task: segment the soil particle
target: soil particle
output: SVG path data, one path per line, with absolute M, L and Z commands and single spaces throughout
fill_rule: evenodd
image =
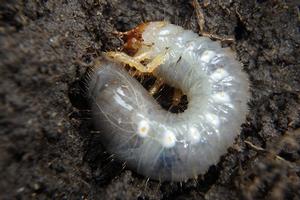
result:
M 94 59 L 100 56 L 102 51 L 114 50 L 121 46 L 123 42 L 113 32 L 128 30 L 145 21 L 166 20 L 197 32 L 199 30 L 194 9 L 191 2 L 183 0 L 159 0 L 143 1 L 100 0 L 10 1 L 1 1 L 0 10 L 0 161 L 0 199 L 187 199 L 300 199 L 300 78 L 300 23 L 299 4 L 295 1 L 219 1 L 215 0 L 199 1 L 203 8 L 205 20 L 204 31 L 223 37 L 232 37 L 236 39 L 230 46 L 236 53 L 251 81 L 251 98 L 248 117 L 236 142 L 216 166 L 212 166 L 206 174 L 199 176 L 198 180 L 190 180 L 185 183 L 161 183 L 144 178 L 126 168 L 106 154 L 92 128 L 89 109 L 84 92 L 85 86 L 83 80 Z

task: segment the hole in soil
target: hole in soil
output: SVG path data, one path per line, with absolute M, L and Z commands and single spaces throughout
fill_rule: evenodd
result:
M 235 28 L 235 36 L 236 40 L 240 40 L 247 37 L 248 35 L 248 33 L 245 26 L 242 21 L 238 20 L 237 25 Z

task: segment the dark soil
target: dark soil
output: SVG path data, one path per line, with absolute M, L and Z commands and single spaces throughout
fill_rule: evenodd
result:
M 194 8 L 188 0 L 138 0 L 134 1 L 116 0 L 57 0 L 53 1 L 3 0 L 0 3 L 0 112 L 0 199 L 187 199 L 300 199 L 300 27 L 299 2 L 290 0 L 224 1 L 213 0 L 200 2 L 203 7 L 205 19 L 205 31 L 224 37 L 232 37 L 236 39 L 230 46 L 237 54 L 250 78 L 252 95 L 248 117 L 236 142 L 222 158 L 217 166 L 212 166 L 206 174 L 199 177 L 198 182 L 191 180 L 185 183 L 159 183 L 155 181 L 148 181 L 129 169 L 123 169 L 120 163 L 112 161 L 101 146 L 96 133 L 92 131 L 88 107 L 83 92 L 84 85 L 82 81 L 91 63 L 105 50 L 114 50 L 123 44 L 112 32 L 129 30 L 142 22 L 164 19 L 198 32 L 198 26 Z

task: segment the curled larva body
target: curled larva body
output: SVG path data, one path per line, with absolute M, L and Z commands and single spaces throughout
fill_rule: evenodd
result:
M 144 176 L 163 181 L 183 181 L 190 178 L 195 178 L 198 174 L 205 173 L 210 166 L 217 163 L 222 155 L 226 153 L 228 147 L 233 144 L 235 138 L 240 131 L 240 126 L 244 122 L 248 108 L 247 104 L 249 97 L 248 87 L 249 83 L 246 73 L 242 71 L 241 64 L 236 60 L 230 50 L 222 48 L 219 43 L 213 42 L 208 38 L 199 36 L 192 32 L 171 24 L 159 22 L 149 22 L 142 33 L 142 45 L 139 50 L 144 53 L 147 48 L 148 59 L 154 59 L 159 55 L 164 54 L 164 62 L 155 69 L 154 75 L 163 79 L 169 85 L 181 89 L 188 99 L 188 107 L 183 113 L 171 113 L 163 109 L 140 83 L 129 75 L 125 69 L 118 63 L 110 60 L 103 61 L 100 67 L 94 70 L 90 82 L 89 91 L 93 101 L 93 110 L 95 126 L 100 130 L 103 137 L 103 143 L 108 151 L 118 156 L 120 160 L 125 161 L 128 166 Z

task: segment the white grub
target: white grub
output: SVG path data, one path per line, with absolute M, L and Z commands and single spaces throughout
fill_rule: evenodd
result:
M 153 74 L 175 88 L 181 89 L 188 99 L 188 107 L 184 112 L 175 114 L 164 110 L 155 100 L 141 85 L 138 81 L 131 77 L 121 64 L 113 60 L 104 59 L 101 66 L 95 70 L 91 77 L 89 91 L 93 101 L 93 117 L 95 125 L 101 132 L 102 140 L 108 151 L 117 155 L 120 160 L 126 162 L 130 168 L 149 178 L 164 181 L 184 181 L 206 172 L 209 166 L 217 163 L 221 155 L 225 154 L 227 150 L 233 143 L 235 137 L 239 134 L 241 125 L 245 120 L 248 108 L 247 103 L 249 99 L 249 83 L 247 75 L 243 72 L 241 64 L 234 58 L 234 54 L 227 49 L 223 49 L 218 42 L 214 42 L 205 37 L 200 37 L 193 32 L 165 22 L 149 22 L 142 34 L 142 45 L 136 55 L 140 57 L 147 54 L 149 60 L 154 60 Z M 122 59 L 130 58 L 122 53 Z M 158 66 L 154 68 L 157 60 Z M 144 67 L 137 63 L 138 67 Z

